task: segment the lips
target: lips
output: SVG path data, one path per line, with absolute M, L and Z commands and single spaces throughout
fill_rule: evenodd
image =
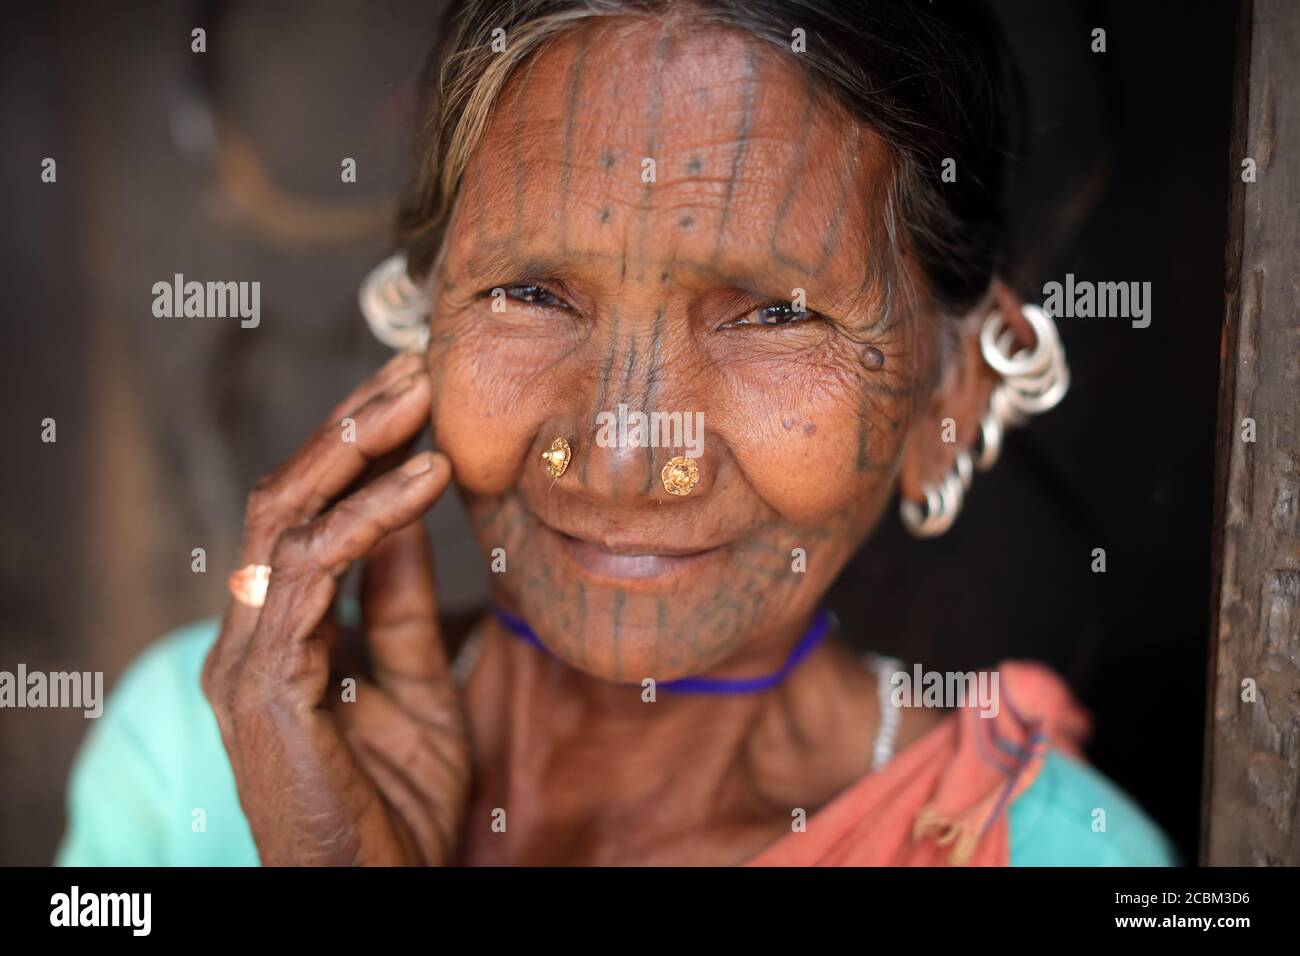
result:
M 718 546 L 694 547 L 611 536 L 587 535 L 558 530 L 539 518 L 538 524 L 581 571 L 592 577 L 622 579 L 650 579 L 666 577 L 687 571 L 710 557 L 720 554 L 723 549 Z
M 595 575 L 605 577 L 640 579 L 660 577 L 684 570 L 719 550 L 715 548 L 684 554 L 674 554 L 643 550 L 636 546 L 625 546 L 623 550 L 613 551 L 587 541 L 558 532 L 551 531 L 559 537 L 566 551 L 577 565 Z

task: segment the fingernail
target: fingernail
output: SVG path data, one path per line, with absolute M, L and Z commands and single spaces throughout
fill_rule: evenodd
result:
M 400 470 L 402 474 L 408 477 L 412 477 L 425 473 L 431 469 L 433 458 L 431 453 L 425 452 L 412 458 L 402 466 Z

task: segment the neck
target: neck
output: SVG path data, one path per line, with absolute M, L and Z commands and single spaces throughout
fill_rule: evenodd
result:
M 476 758 L 476 794 L 470 820 L 487 820 L 497 806 L 507 810 L 506 834 L 491 834 L 471 821 L 469 854 L 497 862 L 576 862 L 574 856 L 595 862 L 627 857 L 643 859 L 673 839 L 709 832 L 735 848 L 788 832 L 791 807 L 818 805 L 866 770 L 874 721 L 874 682 L 845 649 L 828 641 L 818 645 L 776 688 L 753 694 L 677 694 L 664 690 L 653 703 L 642 700 L 641 688 L 591 678 L 515 637 L 493 618 L 485 622 L 479 659 L 467 693 Z M 746 642 L 752 651 L 708 676 L 754 676 L 778 671 L 808 626 L 805 620 L 787 632 Z

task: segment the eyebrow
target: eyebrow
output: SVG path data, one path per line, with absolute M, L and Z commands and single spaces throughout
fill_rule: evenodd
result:
M 487 249 L 477 248 L 466 261 L 466 272 L 472 276 L 486 276 L 510 273 L 537 278 L 562 274 L 565 270 L 565 262 L 570 256 L 557 256 L 520 252 L 511 241 L 498 241 L 490 244 Z

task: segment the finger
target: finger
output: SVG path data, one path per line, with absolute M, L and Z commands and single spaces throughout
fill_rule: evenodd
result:
M 393 357 L 375 373 L 362 382 L 344 399 L 333 407 L 326 421 L 336 422 L 364 404 L 371 398 L 387 390 L 393 383 L 414 373 L 427 370 L 427 360 L 422 353 L 403 352 Z
M 345 441 L 341 430 L 327 425 L 283 467 L 256 486 L 250 495 L 242 543 L 240 565 L 267 564 L 275 542 L 285 530 L 304 524 L 381 457 L 411 441 L 427 421 L 429 410 L 429 382 L 427 374 L 419 372 L 393 383 L 389 390 L 373 396 L 354 413 L 353 442 Z M 229 602 L 205 681 L 219 682 L 238 668 L 262 611 L 233 599 Z
M 332 423 L 336 427 L 344 417 L 354 417 L 354 413 L 372 398 L 387 391 L 395 384 L 413 374 L 427 371 L 427 359 L 423 353 L 403 352 L 391 359 L 375 374 L 363 382 L 346 398 L 335 406 L 326 420 L 327 425 Z M 383 456 L 371 468 L 387 471 L 410 456 L 410 446 L 415 443 L 413 438 L 397 449 Z M 360 480 L 365 481 L 374 475 L 366 474 Z
M 377 683 L 405 709 L 425 719 L 430 719 L 429 709 L 446 696 L 452 686 L 437 620 L 437 607 L 432 558 L 423 522 L 417 521 L 393 533 L 379 543 L 366 562 L 362 586 L 364 628 Z
M 381 459 L 385 442 L 392 436 L 384 427 L 413 433 L 405 442 L 400 439 L 392 443 L 397 449 L 408 445 L 427 419 L 427 396 L 421 398 L 419 376 L 428 368 L 423 356 L 409 353 L 394 357 L 335 407 L 328 421 L 318 429 L 312 440 L 282 467 L 255 487 L 249 498 L 241 552 L 241 564 L 266 563 L 274 542 L 283 529 L 306 520 L 318 510 L 317 501 L 333 493 L 328 476 L 315 498 L 308 493 L 306 501 L 292 499 L 295 488 L 289 478 L 344 444 L 345 459 L 365 458 L 369 453 Z M 233 599 L 228 604 L 219 638 L 206 659 L 201 682 L 220 717 L 233 689 L 234 679 L 262 611 Z M 343 441 L 337 422 L 342 416 L 355 418 L 359 448 Z M 415 386 L 400 394 L 393 390 L 402 381 Z M 347 482 L 346 471 L 333 482 Z
M 312 520 L 371 467 L 376 461 L 415 438 L 428 421 L 430 402 L 430 382 L 427 373 L 418 372 L 394 382 L 387 390 L 373 396 L 350 414 L 345 428 L 340 422 L 326 423 L 285 464 L 255 486 L 249 498 L 242 555 L 243 563 L 264 562 L 273 543 L 284 530 Z
M 449 859 L 457 841 L 458 823 L 470 784 L 469 767 L 462 755 L 469 744 L 464 717 L 453 711 L 431 721 L 415 721 L 379 688 L 359 680 L 356 699 L 349 703 L 334 702 L 330 707 L 355 757 L 371 778 L 379 782 L 387 800 L 410 830 L 427 861 Z
M 324 695 L 329 677 L 328 652 L 317 633 L 317 624 L 328 611 L 335 595 L 337 580 L 350 565 L 370 552 L 384 537 L 422 517 L 445 489 L 450 477 L 450 463 L 444 455 L 426 451 L 349 496 L 310 523 L 284 532 L 272 552 L 272 574 L 266 601 L 251 639 L 246 667 L 250 679 L 261 682 L 266 696 L 286 692 L 292 702 L 317 706 Z
M 399 466 L 406 460 L 412 456 L 414 448 L 420 436 L 416 434 L 392 450 L 377 457 L 370 462 L 361 475 L 355 482 L 355 486 L 366 485 L 382 474 Z

